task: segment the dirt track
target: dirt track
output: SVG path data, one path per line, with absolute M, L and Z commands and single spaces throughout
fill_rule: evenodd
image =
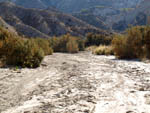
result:
M 36 69 L 0 69 L 0 113 L 150 113 L 150 64 L 148 64 L 136 61 L 125 61 L 117 60 L 112 56 L 96 56 L 91 54 L 87 52 L 83 52 L 78 54 L 66 54 L 56 53 L 51 56 L 47 56 L 40 67 Z

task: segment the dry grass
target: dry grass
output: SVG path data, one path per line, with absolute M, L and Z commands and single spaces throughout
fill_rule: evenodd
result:
M 100 55 L 113 55 L 113 51 L 112 46 L 110 46 L 100 45 L 99 47 L 95 48 L 92 52 L 93 54 Z
M 90 46 L 85 49 L 87 51 L 93 51 L 99 46 Z

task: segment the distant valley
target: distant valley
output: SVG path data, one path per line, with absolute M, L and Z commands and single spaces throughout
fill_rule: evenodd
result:
M 75 36 L 79 36 L 83 37 L 89 32 L 100 33 L 105 34 L 107 31 L 108 33 L 115 32 L 121 32 L 125 30 L 130 25 L 146 25 L 150 23 L 149 11 L 150 9 L 150 0 L 131 0 L 133 1 L 125 0 L 98 0 L 93 1 L 91 0 L 55 0 L 8 0 L 14 3 L 7 2 L 3 3 L 4 0 L 0 0 L 2 2 L 0 5 L 0 15 L 3 20 L 9 25 L 13 27 L 18 32 L 26 36 L 33 37 L 44 37 L 44 38 L 52 36 L 59 36 L 64 34 L 69 33 Z M 6 11 L 8 13 L 3 13 Z
M 67 14 L 60 12 L 55 11 L 50 9 L 46 10 L 34 9 L 29 9 L 18 6 L 13 3 L 7 2 L 3 2 L 1 3 L 0 4 L 0 15 L 5 22 L 16 29 L 19 33 L 29 37 L 40 37 L 47 38 L 51 36 L 60 36 L 69 33 L 72 35 L 77 36 L 84 36 L 86 33 L 91 32 L 100 33 L 104 34 L 106 32 L 102 30 L 88 24 L 68 14 Z

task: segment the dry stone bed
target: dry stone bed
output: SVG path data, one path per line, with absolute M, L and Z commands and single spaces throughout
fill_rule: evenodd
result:
M 40 67 L 36 69 L 10 69 L 8 68 L 4 69 L 0 69 L 0 112 L 3 113 L 150 113 L 150 64 L 137 61 L 133 61 L 117 60 L 112 56 L 95 56 L 90 53 L 86 52 L 75 54 L 68 54 L 56 53 L 51 56 L 47 56 Z

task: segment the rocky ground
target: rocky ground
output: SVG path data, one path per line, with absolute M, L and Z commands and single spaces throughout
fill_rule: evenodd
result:
M 75 54 L 68 54 L 56 53 L 51 56 L 47 56 L 40 67 L 36 69 L 28 69 L 6 68 L 0 68 L 0 113 L 150 113 L 150 64 L 136 61 L 116 60 L 114 56 L 95 56 L 90 53 L 86 52 Z

